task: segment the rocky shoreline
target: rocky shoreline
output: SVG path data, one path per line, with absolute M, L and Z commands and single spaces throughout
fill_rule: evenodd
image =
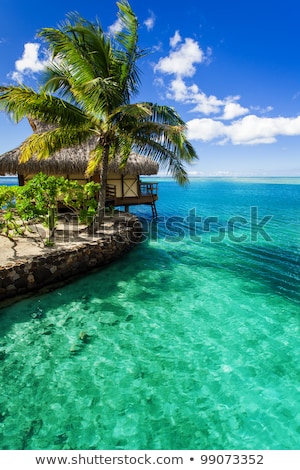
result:
M 100 230 L 93 235 L 89 235 L 70 223 L 64 224 L 64 227 L 57 230 L 54 246 L 45 246 L 38 235 L 29 237 L 17 237 L 12 240 L 6 240 L 6 245 L 10 246 L 11 254 L 6 248 L 6 255 L 4 261 L 2 256 L 0 270 L 0 307 L 5 305 L 7 299 L 15 299 L 38 290 L 46 286 L 54 286 L 68 281 L 74 277 L 106 265 L 121 257 L 133 248 L 142 240 L 142 225 L 137 217 L 127 213 L 118 212 L 113 216 L 106 216 Z

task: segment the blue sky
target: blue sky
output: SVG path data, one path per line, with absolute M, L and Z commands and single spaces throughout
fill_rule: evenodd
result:
M 142 74 L 142 83 L 138 100 L 146 100 L 174 106 L 188 125 L 188 135 L 199 156 L 199 161 L 188 169 L 191 175 L 218 176 L 300 176 L 300 38 L 297 0 L 273 2 L 266 0 L 246 2 L 239 0 L 188 0 L 184 2 L 176 0 L 131 0 L 131 5 L 140 22 L 140 47 L 149 49 L 149 54 L 139 63 Z M 116 18 L 117 8 L 115 0 L 52 0 L 51 4 L 34 0 L 1 0 L 0 35 L 0 84 L 17 84 L 18 79 L 28 85 L 35 86 L 47 57 L 42 43 L 34 36 L 41 27 L 55 27 L 71 11 L 77 11 L 84 17 L 92 21 L 97 15 L 106 31 L 117 28 Z M 17 146 L 32 132 L 25 120 L 17 125 L 10 122 L 6 114 L 0 113 L 0 154 Z

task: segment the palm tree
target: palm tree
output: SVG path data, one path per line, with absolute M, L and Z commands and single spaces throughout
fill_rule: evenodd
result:
M 99 22 L 92 23 L 82 18 L 76 13 L 69 14 L 66 21 L 57 28 L 44 28 L 38 33 L 48 44 L 52 58 L 44 74 L 41 88 L 37 91 L 24 85 L 0 87 L 0 110 L 7 112 L 17 123 L 26 116 L 56 125 L 45 132 L 37 133 L 26 139 L 21 148 L 21 161 L 25 162 L 34 155 L 39 159 L 47 158 L 63 148 L 81 144 L 93 136 L 96 142 L 87 167 L 87 175 L 92 175 L 99 167 L 101 171 L 101 187 L 98 208 L 98 223 L 102 220 L 104 213 L 108 162 L 116 155 L 120 156 L 121 166 L 125 165 L 131 152 L 135 151 L 158 162 L 161 168 L 165 168 L 182 185 L 189 181 L 184 165 L 197 158 L 195 150 L 187 139 L 185 133 L 186 127 L 184 122 L 173 108 L 146 102 L 132 103 L 131 99 L 138 93 L 140 82 L 140 73 L 136 62 L 147 53 L 138 47 L 138 21 L 127 0 L 121 0 L 118 4 L 118 17 L 123 29 L 112 36 L 105 34 Z

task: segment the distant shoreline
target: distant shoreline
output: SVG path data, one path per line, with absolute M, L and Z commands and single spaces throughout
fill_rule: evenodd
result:
M 188 176 L 191 183 L 194 181 L 227 181 L 232 182 L 236 181 L 243 182 L 262 183 L 269 184 L 267 183 L 296 184 L 300 184 L 300 176 Z M 164 182 L 174 182 L 174 184 L 177 184 L 173 178 L 168 176 L 161 176 L 158 175 L 154 176 L 141 176 L 142 180 Z M 9 183 L 14 183 L 18 185 L 18 177 L 15 175 L 2 175 L 0 178 L 0 186 Z

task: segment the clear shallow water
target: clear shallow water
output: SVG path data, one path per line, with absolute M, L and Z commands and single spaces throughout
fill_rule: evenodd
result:
M 300 291 L 299 287 L 300 233 L 300 183 L 277 179 L 256 181 L 193 180 L 188 189 L 182 189 L 168 180 L 160 181 L 159 224 L 149 222 L 149 208 L 135 210 L 143 218 L 149 233 L 145 235 L 145 242 L 120 261 L 97 273 L 92 274 L 49 294 L 33 297 L 0 311 L 0 384 L 0 445 L 2 449 L 300 449 Z M 252 207 L 257 207 L 257 217 L 252 216 L 252 225 L 269 215 L 273 218 L 256 235 L 250 223 Z M 247 237 L 243 242 L 236 242 L 240 236 Z M 220 235 L 223 242 L 212 243 Z M 192 214 L 198 217 L 196 224 Z

